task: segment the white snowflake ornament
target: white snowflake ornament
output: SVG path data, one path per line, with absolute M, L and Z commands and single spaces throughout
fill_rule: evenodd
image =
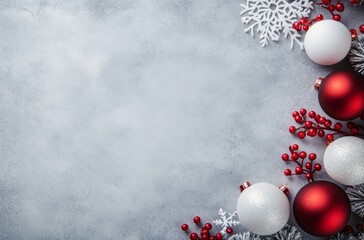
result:
M 303 50 L 303 42 L 300 40 L 301 36 L 292 26 L 294 22 L 303 17 L 308 17 L 313 7 L 312 1 L 306 0 L 294 0 L 289 2 L 286 0 L 246 0 L 246 4 L 240 4 L 243 9 L 240 15 L 243 23 L 249 25 L 245 30 L 245 32 L 250 32 L 253 37 L 255 29 L 260 35 L 260 42 L 263 47 L 267 46 L 270 40 L 274 41 L 278 41 L 282 31 L 285 38 L 290 37 L 291 41 L 291 49 L 292 49 L 295 41 Z
M 227 228 L 236 226 L 240 224 L 240 222 L 236 219 L 237 215 L 237 211 L 235 211 L 232 213 L 228 213 L 221 208 L 222 209 L 219 209 L 218 213 L 220 216 L 220 218 L 215 220 L 213 220 L 213 222 L 216 226 L 220 226 L 222 228 L 220 232 L 224 235 L 228 234 L 226 232 L 226 230 Z

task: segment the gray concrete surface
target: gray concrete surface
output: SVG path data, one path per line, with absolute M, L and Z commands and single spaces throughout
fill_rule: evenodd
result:
M 290 145 L 299 141 L 307 152 L 316 151 L 321 160 L 325 144 L 321 141 L 300 141 L 289 134 L 286 128 L 293 123 L 290 112 L 303 106 L 321 112 L 312 83 L 318 76 L 324 76 L 334 69 L 347 66 L 322 67 L 315 64 L 297 47 L 290 52 L 289 41 L 282 40 L 262 49 L 258 40 L 245 33 L 239 17 L 239 1 L 141 0 L 81 0 L 75 1 L 1 0 L 0 8 L 0 238 L 5 240 L 62 239 L 128 239 L 186 239 L 179 226 L 182 222 L 191 222 L 191 217 L 197 214 L 207 221 L 216 218 L 219 207 L 234 211 L 239 192 L 238 187 L 241 179 L 289 185 L 293 196 L 306 182 L 297 178 L 288 179 L 282 172 L 286 167 L 279 157 Z M 343 22 L 352 28 L 363 22 L 363 8 L 347 8 Z M 319 177 L 326 180 L 327 175 L 323 173 Z M 295 224 L 291 216 L 290 224 Z

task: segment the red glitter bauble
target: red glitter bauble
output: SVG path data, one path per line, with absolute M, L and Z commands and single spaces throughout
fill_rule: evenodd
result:
M 326 237 L 335 234 L 344 229 L 350 219 L 351 207 L 349 199 L 344 190 L 336 184 L 325 181 L 317 181 L 308 184 L 301 189 L 296 196 L 293 205 L 293 212 L 297 223 L 303 230 L 312 235 L 320 237 Z
M 321 106 L 325 113 L 334 118 L 340 120 L 351 120 L 356 118 L 360 116 L 364 111 L 364 77 L 360 74 L 354 71 L 348 70 L 342 70 L 333 72 L 323 79 L 319 87 L 318 99 Z

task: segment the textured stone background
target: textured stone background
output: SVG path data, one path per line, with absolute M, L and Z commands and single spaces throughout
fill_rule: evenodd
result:
M 207 220 L 216 218 L 219 207 L 233 212 L 239 194 L 238 187 L 241 178 L 253 182 L 268 181 L 278 185 L 287 184 L 294 195 L 305 182 L 297 178 L 289 179 L 281 174 L 286 165 L 279 158 L 289 145 L 299 141 L 288 134 L 287 127 L 293 123 L 290 112 L 303 106 L 320 111 L 312 84 L 314 79 L 342 66 L 328 68 L 314 65 L 300 49 L 289 50 L 289 41 L 282 41 L 261 49 L 259 41 L 245 33 L 239 17 L 239 1 L 145 0 L 80 0 L 76 1 L 2 0 L 0 4 L 0 112 L 0 239 L 185 239 L 179 228 L 181 223 L 188 222 L 195 213 Z M 363 22 L 363 8 L 347 8 L 343 22 L 352 28 Z M 317 151 L 320 159 L 324 150 L 323 141 L 310 141 L 305 144 L 305 151 Z M 320 178 L 327 178 L 323 172 Z

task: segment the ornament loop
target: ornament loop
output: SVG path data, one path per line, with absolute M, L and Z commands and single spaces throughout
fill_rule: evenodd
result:
M 325 78 L 320 77 L 315 81 L 314 86 L 314 87 L 317 91 L 320 87 L 321 83 L 324 79 Z
M 243 182 L 240 186 L 240 191 L 242 192 L 247 188 L 251 186 L 251 183 L 247 181 L 245 182 Z
M 289 196 L 289 192 L 290 192 L 288 188 L 289 187 L 284 186 L 286 185 L 282 185 L 278 188 L 288 197 Z

